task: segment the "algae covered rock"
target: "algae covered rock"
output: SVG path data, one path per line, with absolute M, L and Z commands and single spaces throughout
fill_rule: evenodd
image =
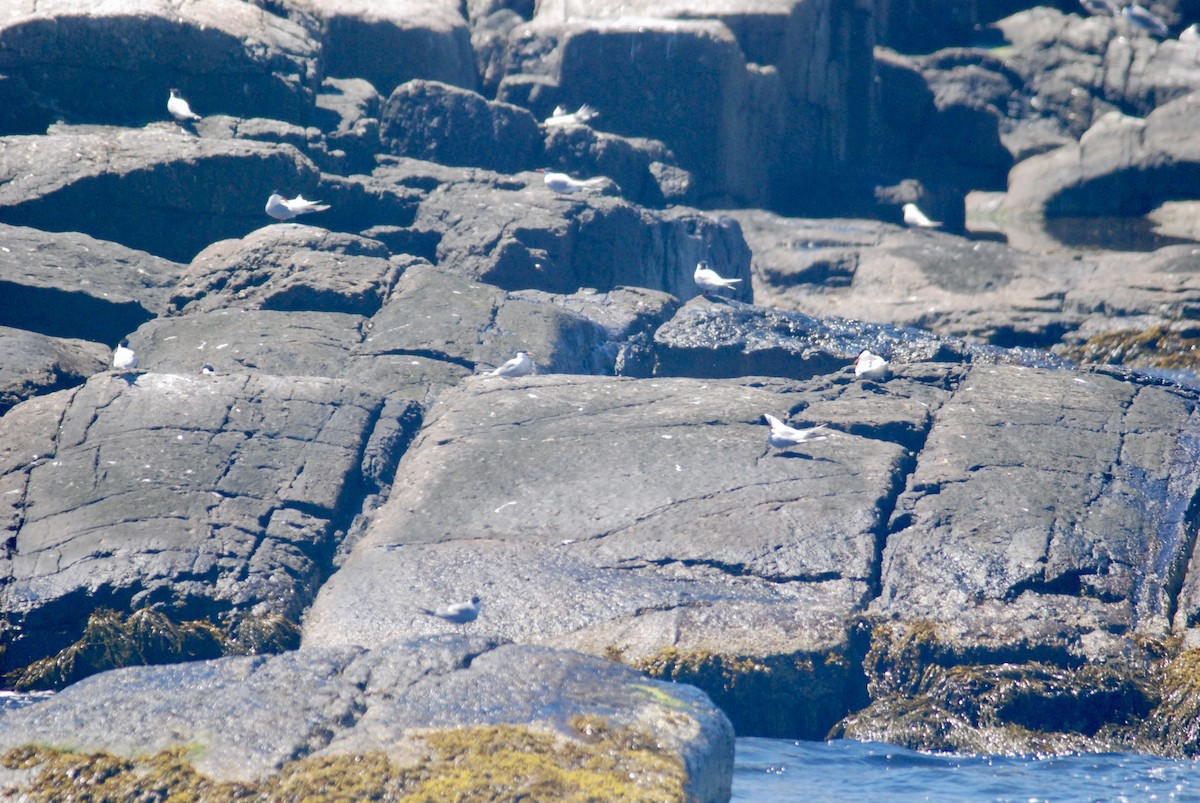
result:
M 0 789 L 39 800 L 67 796 L 75 789 L 129 800 L 152 789 L 211 801 L 244 795 L 259 799 L 294 799 L 308 795 L 360 798 L 413 796 L 435 799 L 485 799 L 523 787 L 551 799 L 575 796 L 608 800 L 728 800 L 733 756 L 733 734 L 728 719 L 696 688 L 653 681 L 609 661 L 547 648 L 499 644 L 480 638 L 441 637 L 388 643 L 368 652 L 358 647 L 306 648 L 279 656 L 236 658 L 110 671 L 82 681 L 45 702 L 0 717 Z

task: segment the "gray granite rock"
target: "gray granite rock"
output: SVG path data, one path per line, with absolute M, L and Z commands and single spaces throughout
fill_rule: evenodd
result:
M 542 140 L 536 121 L 527 110 L 505 103 L 490 101 L 473 92 L 436 81 L 414 80 L 400 85 L 389 97 L 381 113 L 381 141 L 386 152 L 399 156 L 435 161 L 446 165 L 479 167 L 509 173 L 538 168 L 542 159 Z
M 713 303 L 697 298 L 680 309 L 674 318 L 654 333 L 656 376 L 702 376 L 720 378 L 756 375 L 801 379 L 848 370 L 861 351 L 867 348 L 898 366 L 925 362 L 954 363 L 985 363 L 1000 362 L 1049 367 L 1065 363 L 1049 354 L 1026 349 L 998 349 L 951 338 L 938 338 L 925 330 L 830 317 L 818 318 L 732 302 Z
M 545 145 L 545 163 L 547 168 L 580 176 L 606 176 L 620 186 L 622 197 L 644 206 L 659 207 L 669 204 L 688 204 L 691 200 L 695 177 L 675 164 L 674 155 L 660 142 L 638 138 L 628 138 L 597 131 L 584 124 L 564 127 L 555 126 L 547 129 Z
M 113 345 L 147 319 L 166 311 L 169 294 L 184 269 L 182 265 L 139 251 L 74 232 L 51 233 L 27 227 L 0 225 L 0 293 L 6 302 L 0 305 L 0 324 L 56 337 L 79 338 Z
M 353 647 L 304 649 L 280 656 L 225 659 L 174 666 L 117 670 L 89 678 L 47 701 L 0 718 L 0 747 L 26 746 L 32 733 L 60 750 L 107 753 L 132 759 L 185 747 L 189 765 L 210 779 L 260 783 L 287 772 L 296 764 L 384 754 L 399 767 L 413 766 L 430 751 L 426 739 L 448 729 L 513 725 L 528 733 L 549 735 L 543 754 L 525 758 L 552 762 L 553 741 L 604 745 L 623 729 L 631 729 L 680 763 L 678 781 L 689 801 L 728 801 L 733 757 L 733 732 L 728 720 L 701 692 L 685 685 L 658 683 L 610 662 L 570 652 L 530 646 L 502 645 L 481 639 L 437 638 L 391 642 L 369 652 Z M 0 770 L 0 785 L 18 789 L 30 772 Z M 483 771 L 461 757 L 458 770 Z M 496 783 L 517 783 L 517 779 L 495 778 Z M 494 749 L 514 749 L 515 745 L 500 743 Z
M 1098 119 L 1078 140 L 1048 153 L 1025 160 L 1013 169 L 1002 209 L 1009 215 L 1024 217 L 1133 217 L 1144 215 L 1163 202 L 1188 197 L 1200 159 L 1200 150 L 1188 134 L 1200 107 L 1200 91 L 1159 106 L 1143 119 L 1111 111 Z
M 949 403 L 943 406 L 894 513 L 883 558 L 880 595 L 871 608 L 888 618 L 937 622 L 943 643 L 963 652 L 993 651 L 1000 657 L 1020 643 L 1025 650 L 1061 651 L 1060 662 L 1072 656 L 1101 660 L 1120 654 L 1131 635 L 1160 636 L 1186 628 L 1194 615 L 1194 602 L 1180 609 L 1175 575 L 1192 555 L 1187 502 L 1200 488 L 1200 475 L 1192 456 L 1199 431 L 1195 394 L 1133 384 L 1102 376 L 996 366 L 972 368 Z
M 1151 254 L 1091 252 L 1079 254 L 1063 253 L 1042 227 L 1009 231 L 1020 247 L 929 232 L 908 231 L 872 221 L 791 219 L 760 210 L 733 210 L 725 213 L 737 219 L 754 253 L 755 298 L 773 308 L 927 329 L 940 335 L 1002 346 L 1060 347 L 1077 344 L 1101 332 L 1119 329 L 1145 330 L 1191 319 L 1200 299 L 1192 245 L 1171 246 Z
M 42 395 L 81 384 L 90 376 L 100 372 L 109 366 L 111 359 L 110 349 L 103 345 L 82 340 L 54 338 L 23 330 L 0 326 L 0 417 L 16 404 L 35 395 Z
M 727 0 L 704 0 L 671 4 L 636 2 L 614 7 L 611 3 L 558 0 L 539 4 L 531 23 L 514 27 L 510 36 L 509 73 L 497 91 L 505 99 L 527 90 L 532 76 L 548 84 L 549 105 L 590 103 L 607 114 L 596 126 L 616 134 L 653 138 L 669 145 L 682 167 L 696 175 L 696 195 L 706 205 L 734 202 L 755 205 L 810 190 L 814 176 L 834 166 L 857 165 L 870 158 L 870 94 L 874 79 L 874 25 L 865 9 L 828 2 L 781 2 L 751 6 Z M 831 69 L 811 69 L 819 61 Z
M 408 0 L 380 5 L 365 5 L 355 0 L 296 0 L 291 6 L 314 16 L 321 24 L 321 52 L 328 77 L 364 79 L 372 83 L 380 94 L 388 95 L 399 85 L 413 79 L 425 79 L 471 89 L 478 85 L 467 24 L 462 14 L 462 4 L 454 0 Z
M 680 206 L 655 213 L 609 195 L 592 192 L 562 197 L 548 190 L 537 173 L 524 173 L 505 182 L 471 181 L 438 186 L 421 202 L 413 228 L 440 234 L 434 261 L 441 267 L 508 290 L 535 289 L 564 294 L 586 287 L 605 292 L 619 286 L 633 286 L 666 292 L 684 300 L 700 293 L 692 277 L 698 260 L 705 259 L 723 276 L 744 279 L 729 295 L 744 300 L 752 298 L 748 272 L 750 255 L 736 221 Z
M 198 114 L 224 113 L 302 122 L 310 116 L 321 56 L 318 45 L 304 25 L 254 4 L 230 0 L 125 0 L 89 6 L 64 0 L 48 4 L 8 3 L 0 14 L 0 36 L 6 44 L 0 55 L 0 73 L 18 76 L 73 122 L 140 125 L 152 120 L 170 120 L 166 110 L 169 88 L 178 87 Z
M 382 400 L 345 383 L 316 378 L 238 375 L 104 374 L 79 388 L 27 401 L 0 417 L 4 521 L 7 533 L 3 557 L 4 616 L 17 627 L 6 630 L 3 663 L 8 670 L 59 650 L 77 638 L 89 613 L 100 606 L 128 610 L 159 603 L 181 619 L 214 617 L 223 612 L 256 610 L 295 619 L 309 602 L 327 568 L 337 528 L 347 525 L 355 507 L 361 453 L 380 413 Z
M 1036 117 L 1053 123 L 1057 130 L 1076 140 L 1105 114 L 1114 110 L 1143 117 L 1159 106 L 1200 89 L 1200 63 L 1195 58 L 1195 50 L 1188 43 L 1171 40 L 1161 42 L 1120 18 L 1065 14 L 1054 8 L 1036 7 L 999 21 L 997 25 L 1011 46 L 1006 63 L 1024 78 Z
M 400 280 L 394 300 L 372 319 L 369 332 L 355 353 L 364 359 L 385 355 L 430 357 L 473 370 L 497 367 L 519 351 L 530 351 L 540 372 L 614 374 L 621 351 L 640 335 L 645 336 L 674 312 L 675 301 L 664 294 L 634 289 L 619 289 L 603 294 L 592 292 L 558 296 L 538 291 L 506 292 L 491 286 L 424 266 L 411 268 Z
M 419 615 L 421 601 L 480 595 L 485 605 L 473 632 L 616 655 L 638 667 L 671 655 L 743 657 L 764 663 L 813 660 L 828 670 L 823 680 L 838 692 L 827 698 L 797 688 L 794 669 L 780 668 L 778 680 L 766 679 L 754 699 L 707 685 L 744 734 L 803 733 L 818 739 L 855 697 L 855 672 L 832 666 L 827 656 L 840 654 L 849 664 L 860 647 L 852 619 L 870 599 L 880 534 L 910 456 L 907 446 L 945 395 L 939 387 L 901 380 L 894 394 L 877 395 L 843 381 L 802 384 L 740 381 L 626 380 L 556 375 L 516 380 L 477 378 L 441 397 L 399 469 L 394 492 L 340 571 L 326 584 L 306 620 L 305 643 L 377 645 L 401 633 L 445 631 L 447 624 Z M 761 414 L 789 416 L 799 423 L 832 422 L 843 434 L 794 453 L 772 454 Z
M 291 311 L 336 312 L 370 316 L 387 302 L 398 278 L 412 258 L 392 258 L 383 244 L 351 234 L 337 233 L 293 222 L 267 226 L 237 240 L 227 240 L 212 244 L 194 258 L 175 291 L 171 303 L 175 311 L 189 313 L 226 309 L 261 309 Z
M 270 193 L 282 183 L 306 190 L 320 179 L 315 166 L 293 147 L 242 140 L 202 140 L 173 126 L 165 124 L 139 129 L 111 128 L 55 128 L 48 136 L 0 138 L 0 221 L 53 231 L 74 230 L 177 261 L 188 261 L 214 240 L 243 235 L 267 222 L 263 208 Z

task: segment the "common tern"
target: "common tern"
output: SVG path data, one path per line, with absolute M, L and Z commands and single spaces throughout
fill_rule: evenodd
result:
M 583 104 L 574 113 L 568 113 L 562 105 L 555 107 L 553 114 L 544 121 L 544 125 L 551 127 L 558 126 L 566 126 L 578 124 L 584 124 L 599 116 L 599 112 L 587 104 Z
M 179 90 L 175 88 L 169 89 L 170 95 L 167 104 L 167 110 L 177 122 L 201 120 L 201 116 L 192 111 L 188 102 L 180 96 Z
M 273 218 L 282 221 L 286 221 L 306 213 L 324 211 L 330 208 L 328 204 L 324 204 L 319 201 L 305 200 L 301 194 L 290 200 L 276 192 L 271 194 L 265 208 L 266 213 Z
M 128 341 L 123 339 L 114 350 L 112 358 L 112 365 L 113 369 L 121 371 L 130 371 L 136 369 L 138 365 L 138 359 L 135 352 L 128 345 Z
M 911 227 L 926 228 L 936 228 L 942 226 L 941 222 L 932 220 L 913 202 L 903 204 L 903 220 L 905 224 Z
M 486 374 L 486 376 L 506 377 L 515 377 L 526 376 L 532 372 L 534 365 L 530 353 L 523 351 L 519 351 L 514 357 L 492 371 Z
M 886 378 L 889 371 L 889 365 L 886 359 L 867 350 L 863 350 L 854 362 L 855 376 L 860 379 L 879 380 Z
M 455 624 L 464 625 L 473 621 L 478 617 L 482 603 L 478 596 L 473 596 L 469 602 L 459 602 L 451 604 L 438 610 L 431 610 L 419 607 L 419 612 L 426 615 L 436 617 Z
M 1165 39 L 1170 37 L 1170 30 L 1164 21 L 1148 9 L 1135 2 L 1123 8 L 1123 15 L 1131 24 L 1142 29 L 1159 38 Z
M 693 277 L 696 284 L 705 296 L 714 291 L 730 287 L 742 281 L 740 278 L 726 279 L 708 267 L 707 261 L 701 260 L 696 266 Z
M 770 414 L 763 414 L 769 425 L 768 444 L 780 450 L 814 441 L 832 437 L 836 432 L 825 425 L 804 429 L 800 429 L 789 426 Z
M 569 194 L 598 187 L 608 180 L 603 176 L 586 179 L 576 179 L 564 173 L 541 170 L 544 174 L 543 178 L 545 186 L 556 194 Z

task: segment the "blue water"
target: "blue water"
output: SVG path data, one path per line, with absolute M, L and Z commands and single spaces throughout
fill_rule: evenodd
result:
M 776 739 L 738 738 L 732 800 L 757 803 L 793 801 L 1016 801 L 1200 801 L 1200 762 L 1124 754 L 1103 754 L 1018 758 L 991 756 L 926 754 L 887 744 L 840 740 L 829 742 L 798 742 Z

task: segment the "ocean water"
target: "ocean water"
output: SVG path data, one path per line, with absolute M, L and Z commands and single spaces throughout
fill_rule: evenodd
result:
M 1169 759 L 1130 754 L 1098 754 L 1044 757 L 1011 757 L 922 753 L 888 744 L 842 740 L 827 742 L 799 742 L 779 739 L 739 738 L 737 742 L 732 800 L 742 803 L 781 803 L 788 801 L 1008 801 L 1028 803 L 1035 801 L 1200 801 L 1200 761 Z

